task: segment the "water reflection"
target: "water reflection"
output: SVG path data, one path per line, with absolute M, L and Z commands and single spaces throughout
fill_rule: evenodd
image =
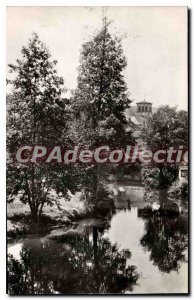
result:
M 147 216 L 140 214 L 137 207 L 141 207 L 142 190 L 137 191 L 133 189 L 132 193 L 119 194 L 115 202 L 116 210 L 111 210 L 102 218 L 83 220 L 69 227 L 57 228 L 43 238 L 30 238 L 10 247 L 8 263 L 8 293 L 13 294 L 101 294 L 146 293 L 187 293 L 188 272 L 186 259 L 188 239 L 188 224 L 186 216 L 161 216 L 156 214 Z M 132 197 L 133 193 L 136 197 Z
M 188 289 L 188 275 L 187 252 L 187 228 L 187 219 L 181 216 L 168 218 L 164 216 L 162 217 L 154 216 L 151 220 L 153 226 L 150 232 L 149 219 L 145 218 L 139 217 L 137 208 L 132 207 L 130 211 L 121 210 L 112 218 L 110 230 L 105 234 L 113 243 L 116 242 L 120 245 L 120 248 L 130 248 L 132 253 L 131 263 L 136 265 L 137 269 L 141 276 L 138 280 L 137 285 L 135 285 L 132 293 L 187 293 Z M 147 235 L 150 238 L 147 246 L 142 244 L 146 239 Z M 152 257 L 152 250 L 156 248 L 157 250 Z M 160 231 L 158 228 L 158 222 L 160 225 Z M 164 258 L 164 268 L 162 264 Z M 162 242 L 158 245 L 158 241 Z
M 185 251 L 188 246 L 188 223 L 186 219 L 182 217 L 171 218 L 167 217 L 162 217 L 154 215 L 146 219 L 145 226 L 146 232 L 140 241 L 141 245 L 148 251 L 150 252 L 150 258 L 159 269 L 160 271 L 164 272 L 169 273 L 174 270 L 177 271 L 180 267 L 182 262 L 185 262 Z
M 92 294 L 123 293 L 127 290 L 132 291 L 134 285 L 138 279 L 138 274 L 135 266 L 130 265 L 131 251 L 122 249 L 120 252 L 116 244 L 111 244 L 109 240 L 103 237 L 97 227 L 92 227 L 92 233 L 85 238 L 76 236 L 68 237 L 62 241 L 59 240 L 55 241 L 47 239 L 38 239 L 30 240 L 25 242 L 20 253 L 21 259 L 17 260 L 10 254 L 8 264 L 9 294 L 53 294 L 57 293 L 64 294 L 76 294 L 81 293 Z

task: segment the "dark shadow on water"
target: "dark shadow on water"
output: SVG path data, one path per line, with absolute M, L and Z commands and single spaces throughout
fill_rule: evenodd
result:
M 181 263 L 186 261 L 185 252 L 188 246 L 188 219 L 182 216 L 176 217 L 163 216 L 155 214 L 151 214 L 153 215 L 148 217 L 143 217 L 145 220 L 145 228 L 146 230 L 144 236 L 141 238 L 140 243 L 146 250 L 150 252 L 150 260 L 158 267 L 161 272 L 168 273 L 172 271 L 178 271 L 181 265 Z
M 37 239 L 26 241 L 23 245 L 20 254 L 20 260 L 16 260 L 13 256 L 9 256 L 8 263 L 8 290 L 9 294 L 23 295 L 30 294 L 90 294 L 123 293 L 127 290 L 132 291 L 134 285 L 138 280 L 138 274 L 135 266 L 130 265 L 131 252 L 128 250 L 119 251 L 116 244 L 112 245 L 108 239 L 102 237 L 103 229 L 94 228 L 88 228 L 83 236 L 68 236 L 66 240 L 60 241 Z
M 130 249 L 120 249 L 117 243 L 113 243 L 107 238 L 105 233 L 111 228 L 113 218 L 119 217 L 119 210 L 124 211 L 129 220 L 125 225 L 128 224 L 138 228 L 138 223 L 143 220 L 144 224 L 144 234 L 135 243 L 149 253 L 149 257 L 148 264 L 153 264 L 158 267 L 155 272 L 170 273 L 173 271 L 178 271 L 182 263 L 186 261 L 185 255 L 188 244 L 188 224 L 186 216 L 153 214 L 146 215 L 139 212 L 134 216 L 134 205 L 126 191 L 118 194 L 116 201 L 117 206 L 114 207 L 104 192 L 104 196 L 103 201 L 99 202 L 94 215 L 89 219 L 80 220 L 69 225 L 56 228 L 44 237 L 30 238 L 25 240 L 22 244 L 19 258 L 12 255 L 8 256 L 8 293 L 15 295 L 48 294 L 121 294 L 133 292 L 134 288 L 137 292 L 137 290 L 140 273 L 143 273 L 143 265 L 136 267 L 136 260 L 133 266 L 130 259 L 134 252 L 133 244 L 130 245 Z M 154 279 L 155 273 L 150 275 L 150 280 Z M 140 203 L 139 198 L 132 199 Z M 119 221 L 119 225 L 122 225 L 122 217 Z M 141 271 L 138 267 L 142 267 Z

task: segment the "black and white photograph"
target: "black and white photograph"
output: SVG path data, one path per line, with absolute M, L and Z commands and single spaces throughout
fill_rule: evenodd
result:
M 189 142 L 188 119 L 188 7 L 182 6 L 6 6 L 6 160 L 7 250 L 7 294 L 13 295 L 189 295 L 189 194 L 188 190 L 189 172 L 188 146 Z

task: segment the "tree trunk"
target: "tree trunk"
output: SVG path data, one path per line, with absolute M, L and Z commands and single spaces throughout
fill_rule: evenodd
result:
M 167 198 L 167 193 L 166 189 L 161 190 L 163 189 L 159 190 L 159 201 L 162 209 L 164 209 Z
M 41 204 L 38 214 L 40 218 L 41 217 L 44 205 L 45 202 L 43 201 Z
M 93 177 L 93 198 L 92 196 L 93 200 L 94 210 L 95 214 L 97 214 L 98 202 L 99 198 L 98 200 L 99 195 L 100 183 L 100 167 L 98 163 L 95 169 L 94 168 Z
M 39 220 L 38 210 L 39 206 L 37 206 L 35 201 L 31 200 L 33 201 L 30 206 L 31 211 L 31 215 L 32 221 L 33 223 L 37 223 Z
M 93 227 L 93 243 L 94 259 L 94 276 L 96 288 L 96 292 L 99 292 L 99 285 L 100 287 L 99 281 L 99 277 L 98 272 L 99 268 L 98 255 L 98 229 L 95 227 Z
M 37 223 L 38 221 L 38 213 L 37 209 L 33 208 L 32 210 L 31 208 L 31 213 L 32 221 L 33 223 Z
M 164 185 L 164 179 L 163 168 L 161 165 L 159 168 L 160 172 L 159 177 L 159 201 L 162 209 L 164 209 L 165 203 L 166 203 L 167 195 L 166 187 Z
M 93 243 L 94 257 L 95 266 L 99 265 L 98 264 L 97 253 L 97 246 L 98 232 L 96 227 L 93 227 Z

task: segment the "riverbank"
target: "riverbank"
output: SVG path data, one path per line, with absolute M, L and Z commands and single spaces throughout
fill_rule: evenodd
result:
M 113 200 L 112 198 L 106 199 L 102 197 L 98 202 L 97 206 L 91 204 L 89 205 L 81 192 L 79 192 L 74 195 L 71 194 L 68 200 L 61 199 L 60 204 L 60 208 L 55 205 L 51 207 L 47 206 L 44 208 L 43 213 L 39 219 L 37 223 L 33 223 L 31 215 L 30 210 L 28 206 L 23 204 L 17 200 L 7 205 L 7 234 L 8 240 L 10 240 L 27 235 L 34 234 L 39 233 L 37 234 L 47 233 L 54 228 L 64 226 L 68 226 L 75 222 L 80 220 L 94 218 L 98 219 L 98 218 L 107 220 L 111 215 L 114 209 Z
M 32 283 L 35 288 L 35 294 L 82 294 L 93 291 L 94 285 L 100 294 L 102 284 L 106 283 L 103 293 L 107 294 L 114 288 L 115 293 L 137 294 L 166 291 L 166 293 L 185 293 L 187 289 L 188 267 L 187 261 L 188 223 L 186 218 L 180 217 L 155 216 L 150 218 L 143 218 L 138 215 L 138 208 L 125 209 L 125 205 L 123 209 L 117 209 L 110 220 L 106 222 L 102 219 L 87 219 L 73 222 L 69 225 L 59 226 L 53 226 L 50 232 L 33 235 L 25 236 L 8 244 L 8 272 L 10 280 L 9 286 L 11 294 L 30 294 Z M 127 279 L 133 270 L 133 275 L 140 274 L 137 278 L 137 283 Z M 126 228 L 131 229 L 133 234 L 127 233 Z M 19 268 L 21 276 L 16 276 Z M 21 281 L 26 275 L 27 281 Z M 100 285 L 96 278 L 100 280 Z
M 62 199 L 60 209 L 56 205 L 50 206 L 45 207 L 44 212 L 40 218 L 38 223 L 34 224 L 31 219 L 30 210 L 28 206 L 21 203 L 20 201 L 16 200 L 12 203 L 7 204 L 7 235 L 8 239 L 10 239 L 24 235 L 39 232 L 46 232 L 50 230 L 54 226 L 59 225 L 67 225 L 75 220 L 84 218 L 89 212 L 89 209 L 84 200 L 81 200 L 81 193 L 77 193 L 71 196 L 69 201 Z

